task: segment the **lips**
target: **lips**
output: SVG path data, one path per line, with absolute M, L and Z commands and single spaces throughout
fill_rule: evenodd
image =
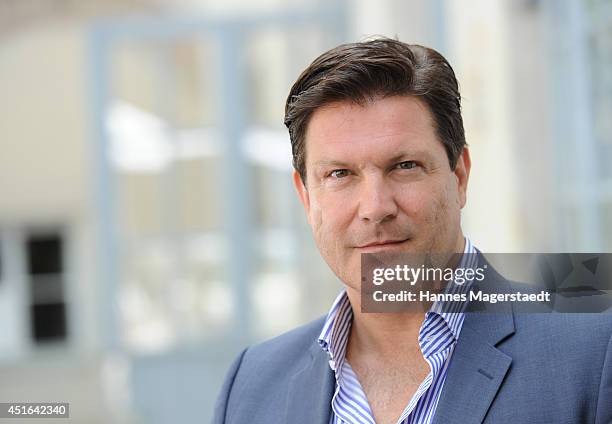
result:
M 365 248 L 369 247 L 380 246 L 398 244 L 402 243 L 408 240 L 409 239 L 401 239 L 399 240 L 388 240 L 372 242 L 364 245 L 356 246 L 359 248 Z
M 378 241 L 372 242 L 357 246 L 356 248 L 363 253 L 370 253 L 382 251 L 395 250 L 400 249 L 406 241 L 410 239 L 394 239 L 392 240 L 388 240 Z

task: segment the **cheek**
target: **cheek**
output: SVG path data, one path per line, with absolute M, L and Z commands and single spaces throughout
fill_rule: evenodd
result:
M 447 216 L 459 206 L 459 199 L 450 186 L 441 180 L 434 184 L 428 184 L 416 185 L 408 189 L 403 190 L 401 196 L 401 209 L 415 224 L 427 227 L 440 225 L 440 221 L 445 221 Z
M 416 221 L 430 221 L 432 211 L 435 210 L 441 195 L 442 188 L 427 184 L 424 184 L 407 188 L 403 188 L 400 198 L 403 212 Z
M 343 196 L 325 194 L 318 196 L 312 205 L 310 217 L 313 228 L 319 228 L 326 229 L 330 232 L 340 233 L 346 227 L 346 223 L 350 216 L 349 212 L 350 208 L 346 200 Z
M 452 209 L 453 211 L 462 209 L 462 195 L 458 189 L 456 180 L 453 176 L 448 183 L 445 188 L 445 196 L 447 200 L 448 207 Z
M 346 201 L 337 196 L 331 196 L 319 196 L 311 204 L 311 208 L 309 218 L 315 240 L 316 240 L 320 250 L 329 257 L 339 254 L 345 244 L 348 228 L 351 221 L 350 208 Z
M 432 225 L 438 230 L 440 238 L 446 235 L 452 236 L 454 233 L 454 229 L 459 222 L 460 210 L 461 209 L 459 195 L 456 189 L 457 188 L 450 183 L 440 187 L 435 197 L 432 197 L 433 202 L 430 217 L 431 215 Z
M 329 245 L 325 239 L 329 237 L 329 233 L 333 228 L 333 222 L 329 219 L 331 218 L 327 212 L 327 210 L 318 199 L 313 201 L 312 200 L 309 218 L 314 237 L 320 249 L 323 249 Z

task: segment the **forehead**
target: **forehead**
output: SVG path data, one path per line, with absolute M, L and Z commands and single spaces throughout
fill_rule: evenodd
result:
M 316 110 L 311 117 L 306 132 L 307 163 L 320 158 L 329 158 L 333 160 L 344 160 L 359 156 L 373 158 L 378 155 L 396 154 L 398 150 L 407 151 L 430 151 L 435 154 L 445 154 L 444 148 L 436 136 L 432 118 L 428 108 L 423 102 L 413 97 L 403 96 L 394 96 L 374 100 L 361 105 L 348 101 L 330 103 Z

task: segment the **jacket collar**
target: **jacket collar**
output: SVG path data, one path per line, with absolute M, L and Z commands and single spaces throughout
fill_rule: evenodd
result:
M 298 424 L 329 423 L 331 416 L 331 402 L 335 388 L 335 377 L 328 363 L 329 357 L 314 340 L 308 352 L 310 358 L 305 367 L 294 375 L 289 382 L 287 408 L 284 422 Z

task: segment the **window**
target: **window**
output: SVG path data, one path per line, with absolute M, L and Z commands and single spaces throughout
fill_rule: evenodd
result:
M 64 292 L 64 243 L 60 232 L 43 233 L 33 233 L 26 236 L 26 254 L 28 277 L 30 288 L 30 305 L 31 333 L 33 340 L 37 343 L 52 341 L 63 341 L 67 338 L 66 307 Z

